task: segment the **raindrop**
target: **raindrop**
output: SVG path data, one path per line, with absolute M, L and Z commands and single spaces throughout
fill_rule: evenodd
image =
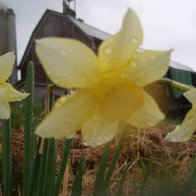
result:
M 147 109 L 144 113 L 147 115 L 149 115 L 153 112 L 152 111 L 148 109 L 148 111 Z
M 64 77 L 68 77 L 69 74 L 68 73 L 64 73 L 63 75 Z
M 106 55 L 107 54 L 108 55 L 112 53 L 113 49 L 111 46 L 107 46 L 109 47 L 106 47 L 104 51 Z
M 73 49 L 69 49 L 69 52 L 72 53 L 73 53 Z
M 127 74 L 126 73 L 122 73 L 121 76 L 122 78 L 126 78 Z
M 60 50 L 61 55 L 65 55 L 65 50 L 63 49 Z
M 50 75 L 51 75 L 51 70 L 47 70 L 47 74 Z
M 58 79 L 54 79 L 54 83 L 57 83 L 55 84 L 60 83 L 60 80 Z
M 86 81 L 87 80 L 83 77 L 81 78 L 80 78 L 82 82 Z
M 132 43 L 137 43 L 138 42 L 138 38 L 134 37 L 132 37 L 131 40 Z
M 70 122 L 70 118 L 67 118 L 65 119 L 66 123 Z
M 133 61 L 132 63 L 131 61 L 131 67 L 134 68 L 138 65 Z

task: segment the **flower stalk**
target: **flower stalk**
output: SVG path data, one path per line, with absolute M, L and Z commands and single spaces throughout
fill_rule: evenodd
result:
M 178 82 L 167 78 L 162 78 L 158 80 L 158 83 L 162 84 L 171 88 L 183 91 L 183 92 L 187 92 L 186 91 L 194 89 L 194 88 L 195 87 L 191 86 L 181 83 Z

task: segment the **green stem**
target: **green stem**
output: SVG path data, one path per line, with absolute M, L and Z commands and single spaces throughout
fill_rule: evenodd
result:
M 3 165 L 3 176 L 4 182 L 3 180 L 4 188 L 4 196 L 11 196 L 11 124 L 10 119 L 6 120 L 3 120 L 2 123 L 3 128 L 2 133 L 2 137 L 3 141 L 2 141 Z
M 129 125 L 127 124 L 129 123 L 123 123 L 122 126 L 122 134 L 119 141 L 118 145 L 113 157 L 109 168 L 106 175 L 104 182 L 103 190 L 106 191 L 106 188 L 107 190 L 109 184 L 114 170 L 117 162 L 118 160 L 119 155 L 123 146 L 124 140 L 125 140 Z
M 24 133 L 24 161 L 23 184 L 23 195 L 28 196 L 30 193 L 29 194 L 31 176 L 32 172 L 32 162 L 34 154 L 32 149 L 34 140 L 33 125 L 33 102 L 34 82 L 34 66 L 32 62 L 31 61 L 28 65 L 27 71 L 26 86 L 26 92 L 30 94 L 29 95 L 26 99 L 25 102 L 25 114 Z
M 59 168 L 59 173 L 57 175 L 55 190 L 55 191 L 54 195 L 57 196 L 59 195 L 61 187 L 63 180 L 64 175 L 68 160 L 71 147 L 72 141 L 72 139 L 66 139 L 64 144 L 63 155 L 61 162 L 60 169 Z
M 53 194 L 54 190 L 55 173 L 56 167 L 56 162 L 57 146 L 57 142 L 53 139 L 45 139 L 44 142 L 43 148 L 43 152 L 41 155 L 41 160 L 39 172 L 38 182 L 37 195 L 45 195 L 50 196 Z M 45 110 L 46 116 L 52 108 L 54 101 L 54 95 L 53 93 L 54 87 L 53 85 L 49 85 L 47 89 L 46 99 L 45 106 L 46 107 Z
M 189 86 L 175 81 L 167 78 L 162 78 L 157 81 L 157 82 L 164 85 L 174 89 L 180 90 L 184 92 L 186 92 L 186 91 L 194 89 L 194 88 L 193 86 Z

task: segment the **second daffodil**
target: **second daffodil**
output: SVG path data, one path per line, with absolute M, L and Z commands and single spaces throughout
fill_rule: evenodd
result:
M 22 100 L 28 96 L 28 93 L 22 93 L 14 89 L 12 85 L 10 83 L 6 82 L 9 78 L 12 72 L 15 60 L 15 56 L 13 52 L 9 52 L 1 56 L 0 57 L 0 119 L 8 119 L 10 116 L 10 109 L 9 102 L 21 101 Z
M 189 140 L 194 132 L 195 132 L 196 128 L 196 89 L 192 89 L 194 90 L 190 90 L 184 93 L 184 95 L 192 104 L 192 108 L 187 114 L 184 120 L 181 125 L 177 126 L 174 130 L 167 134 L 166 139 L 166 140 L 174 142 L 184 142 Z
M 82 130 L 83 141 L 88 145 L 95 146 L 105 143 L 112 139 L 118 131 L 119 121 L 125 121 L 135 127 L 149 127 L 155 125 L 165 117 L 155 102 L 143 89 L 146 85 L 155 81 L 165 75 L 168 68 L 171 51 L 139 51 L 138 48 L 143 42 L 143 34 L 141 25 L 137 16 L 133 10 L 129 9 L 124 18 L 121 30 L 116 34 L 110 37 L 101 44 L 98 50 L 98 56 L 85 45 L 77 40 L 61 38 L 46 38 L 38 40 L 36 44 L 36 52 L 49 78 L 58 86 L 69 89 L 76 89 L 73 94 L 59 98 L 50 114 L 45 119 L 37 128 L 36 132 L 39 136 L 60 138 L 64 136 L 68 138 L 73 137 L 78 129 Z

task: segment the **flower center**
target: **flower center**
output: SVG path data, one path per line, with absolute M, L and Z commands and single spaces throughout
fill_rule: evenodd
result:
M 121 81 L 113 80 L 109 79 L 111 80 L 104 80 L 100 83 L 96 89 L 96 93 L 98 100 L 98 104 L 99 110 L 104 117 L 109 120 L 125 120 L 133 114 L 138 108 L 142 107 L 142 106 L 144 102 L 144 97 L 143 90 L 134 83 L 129 81 Z

